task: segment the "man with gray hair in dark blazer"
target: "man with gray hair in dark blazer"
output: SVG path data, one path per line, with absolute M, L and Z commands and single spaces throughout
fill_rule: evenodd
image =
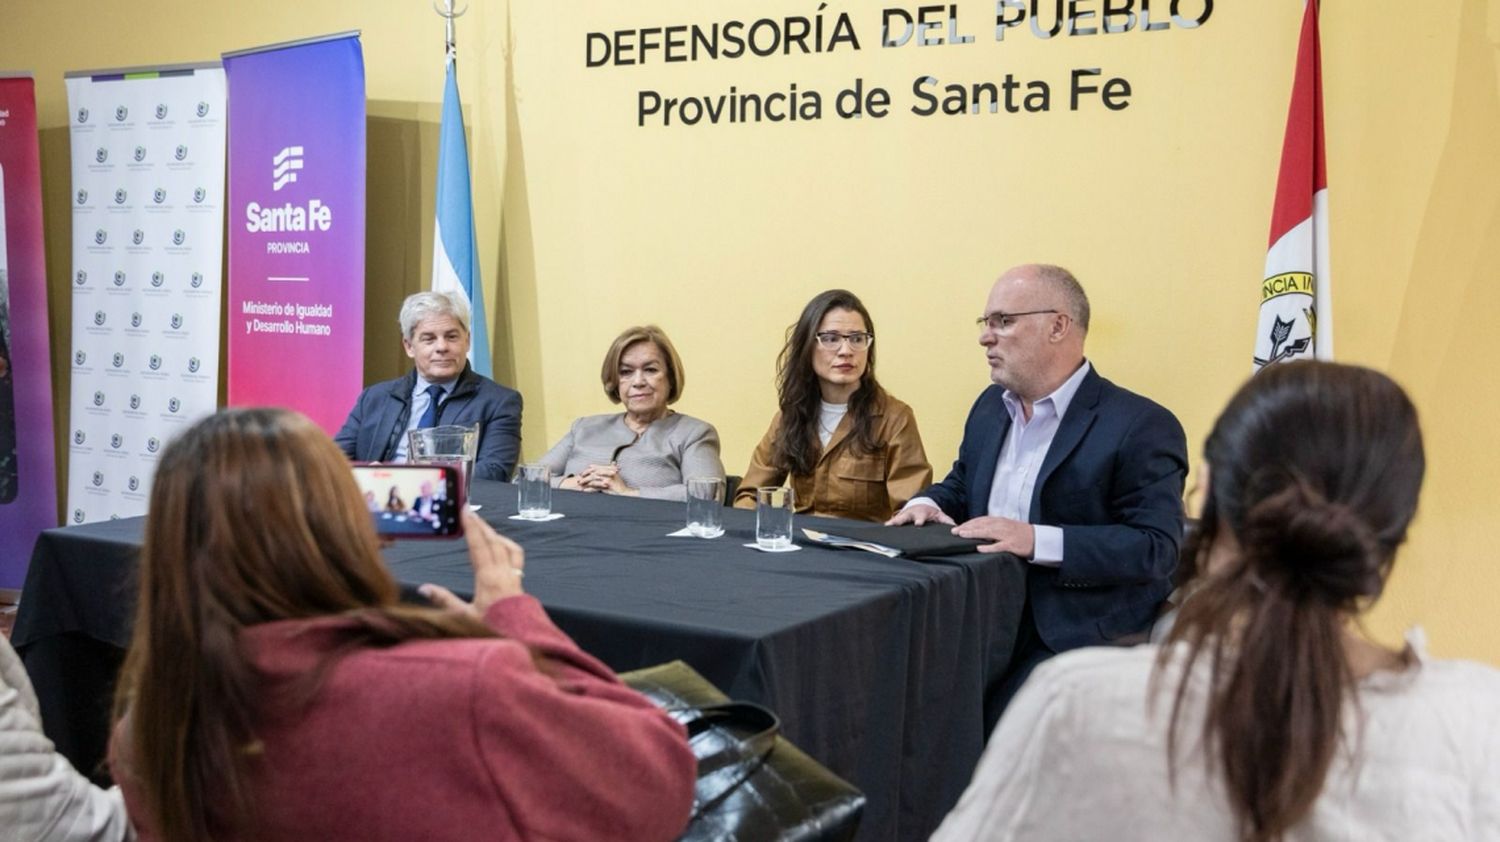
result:
M 404 350 L 414 363 L 414 369 L 404 376 L 370 386 L 360 396 L 334 440 L 349 458 L 359 461 L 405 461 L 409 430 L 444 425 L 477 426 L 480 434 L 473 475 L 482 479 L 509 481 L 520 452 L 522 395 L 473 371 L 467 360 L 470 345 L 469 310 L 462 300 L 448 294 L 428 291 L 411 295 L 404 301 L 399 318 Z

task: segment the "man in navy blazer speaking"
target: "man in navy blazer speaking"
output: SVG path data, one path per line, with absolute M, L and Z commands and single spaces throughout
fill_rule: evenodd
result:
M 1182 493 L 1187 465 L 1184 430 L 1170 411 L 1101 377 L 1083 355 L 1090 308 L 1082 286 L 1067 270 L 1051 265 L 1024 265 L 1006 271 L 993 286 L 979 325 L 993 384 L 979 396 L 968 416 L 958 457 L 947 477 L 910 501 L 888 524 L 953 523 L 955 535 L 988 540 L 981 552 L 1010 552 L 1027 562 L 1026 597 L 1015 646 L 1007 664 L 992 664 L 985 702 L 986 731 L 991 730 L 1007 702 L 1036 665 L 1057 652 L 1106 642 L 1147 629 L 1170 589 L 1183 527 Z
M 474 477 L 507 482 L 519 457 L 522 408 L 522 395 L 473 371 L 466 361 L 470 345 L 469 312 L 466 302 L 449 294 L 429 291 L 412 294 L 404 301 L 399 317 L 404 349 L 415 365 L 411 373 L 364 389 L 334 440 L 350 459 L 362 461 L 406 461 L 409 430 L 443 425 L 478 426 L 479 432 Z

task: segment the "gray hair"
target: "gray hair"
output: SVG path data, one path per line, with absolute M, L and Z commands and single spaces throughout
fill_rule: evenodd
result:
M 1074 275 L 1065 268 L 1049 264 L 1035 264 L 1034 269 L 1034 278 L 1044 282 L 1063 295 L 1068 314 L 1086 334 L 1089 326 L 1090 306 L 1085 291 Z
M 411 340 L 419 323 L 432 318 L 451 317 L 459 323 L 467 334 L 470 330 L 470 313 L 467 304 L 457 295 L 432 291 L 425 291 L 410 295 L 404 301 L 399 314 L 399 322 L 403 338 Z

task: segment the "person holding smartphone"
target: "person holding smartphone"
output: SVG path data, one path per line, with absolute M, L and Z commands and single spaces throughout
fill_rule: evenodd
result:
M 434 606 L 405 605 L 383 562 L 365 502 L 338 447 L 306 417 L 277 408 L 226 409 L 190 428 L 164 450 L 156 475 L 145 530 L 134 635 L 119 683 L 110 765 L 142 840 L 388 840 L 676 838 L 690 818 L 696 767 L 682 728 L 574 644 L 523 589 L 524 552 L 468 511 L 463 526 L 475 577 L 472 604 L 435 585 L 422 587 Z

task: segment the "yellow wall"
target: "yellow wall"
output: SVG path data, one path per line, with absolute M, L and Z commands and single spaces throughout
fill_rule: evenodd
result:
M 654 321 L 668 329 L 687 362 L 690 386 L 679 407 L 719 426 L 729 470 L 739 473 L 773 409 L 772 366 L 785 329 L 811 294 L 838 284 L 858 291 L 876 317 L 881 381 L 914 408 L 938 471 L 953 458 L 966 409 L 987 378 L 972 326 L 991 278 L 1008 265 L 1029 260 L 1059 261 L 1079 274 L 1095 303 L 1089 354 L 1104 374 L 1173 408 L 1185 424 L 1194 454 L 1216 412 L 1246 373 L 1301 2 L 1218 2 L 1204 27 L 1040 40 L 1021 29 L 994 43 L 992 2 L 958 1 L 965 46 L 878 48 L 880 3 L 828 3 L 824 25 L 848 11 L 863 48 L 819 54 L 586 69 L 584 32 L 817 13 L 817 4 L 784 0 L 708 5 L 683 0 L 474 3 L 460 23 L 460 80 L 470 124 L 482 266 L 496 339 L 496 371 L 527 395 L 525 454 L 538 455 L 577 415 L 607 410 L 594 375 L 607 341 L 625 324 Z M 1327 2 L 1322 21 L 1338 357 L 1388 370 L 1410 389 L 1423 414 L 1431 466 L 1421 517 L 1371 629 L 1389 641 L 1413 621 L 1426 625 L 1435 653 L 1500 662 L 1500 636 L 1489 611 L 1500 577 L 1489 557 L 1489 497 L 1500 458 L 1483 436 L 1500 421 L 1500 340 L 1488 324 L 1500 307 L 1500 0 Z M 66 377 L 68 240 L 64 70 L 210 59 L 225 50 L 351 28 L 363 29 L 371 120 L 369 315 L 377 339 L 401 296 L 427 282 L 442 24 L 423 2 L 74 2 L 9 4 L 0 31 L 0 66 L 36 71 L 42 122 L 57 376 Z M 825 94 L 819 122 L 635 127 L 636 92 L 647 87 L 668 96 L 788 89 Z M 925 118 L 910 114 L 912 78 L 930 73 L 944 82 L 997 80 L 1007 72 L 1052 85 L 1050 112 Z M 1130 108 L 1068 110 L 1068 71 L 1094 66 L 1133 85 Z M 832 95 L 858 76 L 892 91 L 890 117 L 838 120 Z M 394 375 L 403 362 L 393 340 L 366 353 L 367 380 Z

